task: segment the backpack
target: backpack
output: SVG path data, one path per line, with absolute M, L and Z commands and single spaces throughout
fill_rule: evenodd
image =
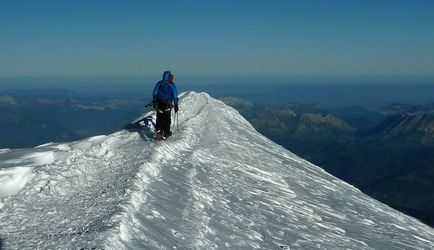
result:
M 162 81 L 159 83 L 157 95 L 158 101 L 166 102 L 170 102 L 172 98 L 173 86 L 174 85 L 166 81 Z

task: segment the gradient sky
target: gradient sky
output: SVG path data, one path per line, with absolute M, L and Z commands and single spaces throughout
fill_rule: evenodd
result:
M 32 1 L 10 0 L 0 0 L 0 77 L 43 76 L 121 76 L 151 74 L 168 69 L 178 73 L 198 75 L 245 75 L 370 76 L 400 75 L 407 76 L 434 76 L 434 1 L 430 0 L 371 0 L 307 0 L 301 1 L 279 0 L 267 1 L 263 0 L 177 1 L 92 1 L 36 0 Z

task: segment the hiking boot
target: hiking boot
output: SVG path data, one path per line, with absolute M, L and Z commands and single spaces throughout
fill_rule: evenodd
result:
M 164 133 L 164 137 L 166 137 L 166 138 L 172 135 L 172 133 L 173 132 L 169 131 Z
M 155 140 L 160 140 L 164 139 L 163 134 L 161 131 L 157 131 L 159 132 L 156 132 L 155 136 Z

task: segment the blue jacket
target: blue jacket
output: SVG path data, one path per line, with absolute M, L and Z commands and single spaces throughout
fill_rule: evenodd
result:
M 168 102 L 173 102 L 175 106 L 178 105 L 177 89 L 175 84 L 174 82 L 170 82 L 170 78 L 171 72 L 166 70 L 163 74 L 163 78 L 161 81 L 157 82 L 154 88 L 153 93 L 153 101 L 154 103 L 159 101 Z

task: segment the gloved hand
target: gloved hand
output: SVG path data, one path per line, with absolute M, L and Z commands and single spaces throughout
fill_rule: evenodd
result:
M 175 105 L 175 109 L 174 107 L 175 113 L 177 113 L 179 109 L 178 105 Z
M 153 102 L 153 104 L 152 104 L 154 109 L 158 108 L 157 107 L 157 102 Z

